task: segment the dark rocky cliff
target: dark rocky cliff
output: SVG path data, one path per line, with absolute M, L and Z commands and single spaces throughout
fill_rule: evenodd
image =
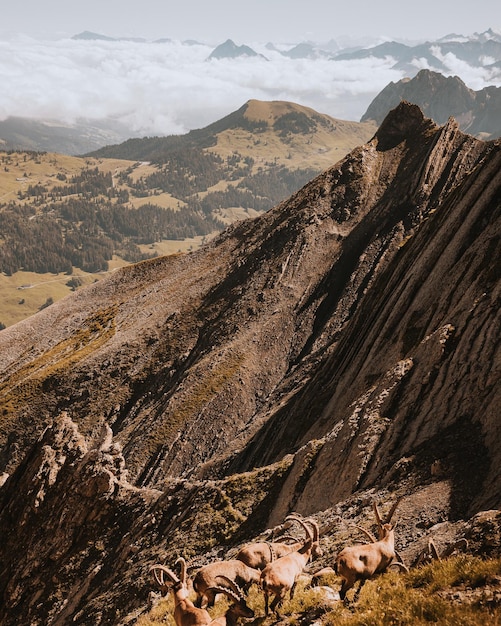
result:
M 446 123 L 450 115 L 454 117 L 463 131 L 483 139 L 494 139 L 501 136 L 501 120 L 499 114 L 501 107 L 501 87 L 489 86 L 477 91 L 471 89 L 457 76 L 446 76 L 430 70 L 422 70 L 411 79 L 405 78 L 395 83 L 391 82 L 375 97 L 360 121 L 372 120 L 380 124 L 389 112 L 403 100 L 419 105 L 425 115 L 440 124 Z
M 431 527 L 442 521 L 453 534 L 475 515 L 501 506 L 499 403 L 499 250 L 501 193 L 501 148 L 499 142 L 486 143 L 463 134 L 452 119 L 443 128 L 424 118 L 418 106 L 401 103 L 384 121 L 377 135 L 264 216 L 234 225 L 205 248 L 190 255 L 163 258 L 129 267 L 0 333 L 2 416 L 0 424 L 1 466 L 6 481 L 0 492 L 0 528 L 3 535 L 0 621 L 4 624 L 127 624 L 147 605 L 147 567 L 159 558 L 183 555 L 207 559 L 279 522 L 291 510 L 316 516 L 332 551 L 336 543 L 336 520 L 363 515 L 374 496 L 402 495 L 401 547 L 411 555 Z

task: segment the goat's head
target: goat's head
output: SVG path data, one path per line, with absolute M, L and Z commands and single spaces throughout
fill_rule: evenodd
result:
M 239 602 L 231 605 L 229 611 L 233 612 L 236 616 L 246 618 L 254 618 L 255 614 L 254 610 L 250 607 L 244 602 L 244 603 Z
M 390 526 L 393 531 L 397 524 L 398 520 L 393 522 L 393 524 L 391 524 L 392 519 L 397 508 L 402 498 L 398 498 L 392 506 L 385 518 L 382 517 L 376 502 L 373 503 L 373 507 L 378 527 L 378 533 L 381 540 L 385 535 L 385 527 Z
M 316 558 L 323 555 L 323 551 L 320 546 L 319 541 L 319 528 L 318 524 L 314 521 L 308 518 L 307 523 L 310 524 L 313 530 L 313 534 L 312 539 L 313 539 L 312 548 L 312 558 Z

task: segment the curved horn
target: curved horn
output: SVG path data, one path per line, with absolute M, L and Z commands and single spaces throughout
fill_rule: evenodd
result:
M 451 545 L 443 552 L 442 557 L 442 558 L 446 558 L 452 554 L 455 550 L 466 550 L 468 547 L 468 541 L 464 538 L 462 538 Z
M 150 570 L 153 574 L 154 579 L 156 583 L 159 587 L 161 587 L 165 586 L 165 583 L 163 570 L 158 570 L 154 565 Z
M 237 585 L 235 581 L 226 576 L 222 574 L 215 576 L 215 580 L 220 579 L 224 581 L 224 585 L 211 586 L 211 588 L 225 594 L 237 602 L 241 601 L 245 602 L 245 598 L 242 589 Z
M 385 522 L 386 524 L 390 523 L 393 516 L 399 504 L 403 497 L 399 497 L 392 506 L 389 512 L 386 517 Z
M 243 592 L 235 582 L 235 581 L 223 575 L 219 575 L 214 578 L 223 580 L 228 586 L 213 585 L 210 587 L 213 591 L 223 593 L 233 602 L 226 614 L 226 625 L 236 622 L 230 618 L 230 615 L 248 618 L 254 617 L 255 614 L 252 608 L 247 605 Z
M 395 555 L 398 560 L 399 561 L 403 563 L 403 559 L 400 553 L 396 550 L 395 551 Z
M 183 586 L 186 586 L 186 569 L 187 571 L 186 563 L 185 559 L 182 557 L 178 557 L 175 563 L 176 564 L 180 563 L 179 564 L 181 565 L 180 570 L 180 579 Z
M 399 568 L 400 570 L 406 572 L 404 573 L 409 573 L 409 568 L 403 563 L 399 561 L 394 561 L 387 567 L 391 567 L 395 566 Z
M 356 528 L 366 535 L 366 537 L 371 541 L 369 542 L 374 543 L 377 541 L 373 534 L 372 533 L 364 528 L 358 525 L 356 525 Z
M 293 515 L 288 515 L 285 519 L 286 521 L 290 520 L 294 520 L 298 522 L 303 528 L 306 534 L 307 539 L 305 540 L 308 541 L 313 542 L 313 535 L 305 521 L 300 517 L 297 514 Z
M 278 537 L 274 540 L 276 544 L 277 543 L 285 543 L 290 541 L 294 543 L 296 543 L 299 541 L 298 538 L 291 535 L 285 535 Z
M 433 540 L 431 538 L 428 542 L 428 550 L 433 559 L 440 561 L 441 559 L 436 546 Z
M 165 581 L 164 574 L 166 574 L 172 584 L 179 584 L 180 581 L 174 572 L 165 566 L 161 564 L 156 564 L 151 567 L 149 571 L 153 573 L 154 579 L 158 586 L 165 587 L 168 583 Z
M 314 542 L 318 542 L 319 538 L 319 525 L 313 520 L 309 518 L 308 518 L 306 523 L 310 524 L 313 529 L 313 536 L 312 538 Z
M 382 519 L 376 502 L 373 502 L 373 508 L 377 522 L 378 526 L 381 528 L 383 524 L 384 523 Z

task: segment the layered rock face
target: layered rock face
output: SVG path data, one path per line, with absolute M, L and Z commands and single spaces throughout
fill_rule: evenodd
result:
M 428 526 L 440 520 L 458 524 L 481 511 L 501 507 L 499 403 L 499 251 L 501 191 L 501 145 L 465 136 L 452 119 L 443 128 L 424 118 L 418 106 L 401 103 L 384 121 L 374 138 L 311 182 L 291 198 L 259 218 L 235 224 L 207 246 L 189 255 L 158 259 L 127 268 L 0 333 L 2 413 L 0 468 L 7 480 L 0 490 L 0 530 L 9 539 L 2 548 L 1 624 L 124 624 L 147 606 L 147 570 L 152 561 L 181 554 L 205 555 L 223 545 L 227 548 L 280 521 L 291 509 L 326 520 L 351 498 L 394 494 L 404 497 L 402 529 L 410 550 L 420 524 L 415 515 L 417 502 L 433 493 Z

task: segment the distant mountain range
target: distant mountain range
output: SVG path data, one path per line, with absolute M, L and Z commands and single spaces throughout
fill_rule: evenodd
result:
M 325 43 L 304 42 L 283 46 L 270 42 L 266 47 L 291 58 L 306 58 L 327 57 L 334 61 L 392 57 L 396 60 L 394 67 L 415 74 L 426 62 L 428 69 L 439 71 L 450 71 L 447 55 L 451 55 L 473 67 L 501 68 L 501 33 L 489 28 L 484 32 L 466 36 L 459 34 L 449 34 L 437 40 L 411 44 L 400 42 L 394 40 L 370 44 L 366 43 L 350 44 L 333 40 Z M 217 45 L 207 58 L 236 58 L 240 56 L 259 56 L 259 52 L 247 45 L 236 45 L 230 37 L 225 42 Z M 88 31 L 73 35 L 73 39 L 110 41 L 125 40 L 149 43 L 143 38 L 114 38 L 101 34 Z M 171 40 L 167 38 L 153 41 L 155 43 Z M 190 45 L 201 42 L 185 41 L 184 44 Z
M 284 50 L 271 43 L 267 44 L 267 48 L 290 58 L 300 58 L 311 59 L 321 57 L 336 61 L 359 60 L 373 58 L 394 58 L 393 68 L 415 75 L 425 62 L 428 69 L 443 72 L 451 71 L 451 57 L 466 63 L 472 67 L 479 67 L 496 70 L 501 68 L 501 34 L 489 28 L 486 32 L 467 37 L 460 35 L 449 35 L 438 40 L 411 45 L 395 41 L 389 41 L 366 47 L 357 46 L 332 52 L 333 42 L 323 45 L 310 42 L 302 42 Z M 258 52 L 246 45 L 238 46 L 230 39 L 214 49 L 208 58 L 236 58 L 240 56 L 259 56 Z
M 94 41 L 98 40 L 103 41 L 132 41 L 145 43 L 148 41 L 143 38 L 137 38 L 125 37 L 115 38 L 101 34 L 90 31 L 84 31 L 74 36 L 73 35 L 72 39 L 79 40 L 83 40 Z
M 412 79 L 406 79 L 387 85 L 372 102 L 362 117 L 362 121 L 374 121 L 379 125 L 390 111 L 403 100 L 419 105 L 425 114 L 440 124 L 444 124 L 450 116 L 454 117 L 463 131 L 483 139 L 492 139 L 501 136 L 501 87 L 492 86 L 476 91 L 469 89 L 458 76 L 446 77 L 439 73 L 428 70 L 422 70 Z
M 326 45 L 304 42 L 292 46 L 286 50 L 282 50 L 272 43 L 267 44 L 268 48 L 290 58 L 327 58 L 333 61 L 352 61 L 373 58 L 385 59 L 389 57 L 394 59 L 393 68 L 404 71 L 413 77 L 425 63 L 428 69 L 443 72 L 450 71 L 452 57 L 473 67 L 491 69 L 501 69 L 501 34 L 491 29 L 467 38 L 461 35 L 449 35 L 438 40 L 411 45 L 395 41 L 389 41 L 366 47 L 357 46 L 332 52 L 333 41 Z M 258 56 L 257 52 L 248 46 L 237 46 L 229 40 L 215 48 L 208 58 L 236 58 L 240 56 Z
M 56 120 L 39 120 L 17 117 L 9 117 L 4 120 L 0 120 L 0 149 L 7 150 L 33 150 L 75 155 L 90 152 L 103 146 L 120 142 L 130 138 L 132 132 L 125 126 L 111 119 L 95 120 L 83 120 L 70 124 L 66 124 Z
M 304 42 L 298 44 L 287 50 L 280 50 L 272 43 L 266 44 L 266 49 L 282 55 L 291 59 L 308 59 L 327 58 L 331 56 L 331 53 L 318 47 L 313 44 Z M 220 59 L 224 58 L 229 59 L 234 59 L 240 57 L 259 57 L 268 60 L 266 56 L 257 52 L 247 45 L 242 45 L 238 46 L 230 39 L 215 48 L 208 58 L 210 60 L 216 58 Z
M 472 67 L 493 68 L 501 68 L 501 34 L 490 29 L 484 33 L 475 35 L 469 38 L 451 35 L 436 41 L 423 43 L 411 46 L 393 41 L 383 43 L 374 47 L 349 51 L 341 51 L 333 56 L 334 60 L 357 60 L 369 58 L 383 58 L 392 57 L 395 61 L 394 68 L 405 71 L 413 75 L 426 63 L 428 69 L 446 72 L 450 70 L 450 60 L 447 56 L 452 56 Z

